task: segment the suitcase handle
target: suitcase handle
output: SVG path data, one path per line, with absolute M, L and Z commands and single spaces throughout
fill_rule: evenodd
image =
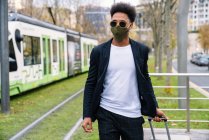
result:
M 170 134 L 167 122 L 167 118 L 166 118 L 163 116 L 162 116 L 159 118 L 165 122 L 165 125 L 168 138 L 168 140 L 171 140 Z M 152 117 L 148 117 L 148 119 L 151 130 L 153 138 L 153 140 L 156 140 L 153 128 L 152 124 L 152 120 L 153 118 Z
M 159 118 L 165 122 L 167 122 L 167 118 L 166 118 L 163 116 L 159 116 Z M 152 117 L 148 117 L 148 121 L 152 121 L 153 118 Z

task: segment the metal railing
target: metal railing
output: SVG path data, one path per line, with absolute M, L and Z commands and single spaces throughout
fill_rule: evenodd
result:
M 168 120 L 171 122 L 186 122 L 187 128 L 187 132 L 190 132 L 190 122 L 196 122 L 205 123 L 209 123 L 209 120 L 191 120 L 190 115 L 190 111 L 202 111 L 209 112 L 209 109 L 191 109 L 190 106 L 190 100 L 209 100 L 209 98 L 190 98 L 190 88 L 193 88 L 190 85 L 190 77 L 196 77 L 207 76 L 209 79 L 209 73 L 152 73 L 148 74 L 152 77 L 154 76 L 157 77 L 161 76 L 161 77 L 165 76 L 169 76 L 184 77 L 186 78 L 186 82 L 185 86 L 153 86 L 153 88 L 169 88 L 186 89 L 186 97 L 156 97 L 157 99 L 170 100 L 186 100 L 186 108 L 184 109 L 173 109 L 175 108 L 167 109 L 162 109 L 160 110 L 171 111 L 186 111 L 186 120 Z M 200 88 L 205 89 L 209 89 L 209 86 L 197 86 Z

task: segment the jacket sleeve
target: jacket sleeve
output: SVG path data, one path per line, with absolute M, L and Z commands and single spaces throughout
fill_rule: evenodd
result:
M 98 56 L 97 58 L 98 52 L 97 54 L 94 47 L 93 49 L 90 56 L 90 66 L 87 79 L 84 90 L 83 107 L 83 118 L 88 117 L 92 117 L 92 97 L 96 86 L 98 70 L 97 62 L 98 60 L 97 61 Z
M 148 68 L 148 62 L 149 48 L 147 47 L 146 46 L 145 51 L 144 57 L 145 56 L 144 62 L 143 73 L 145 77 L 147 80 L 147 84 L 153 98 L 155 102 L 157 109 L 159 107 L 158 104 L 158 103 L 156 99 L 152 85 L 151 79 L 149 75 Z

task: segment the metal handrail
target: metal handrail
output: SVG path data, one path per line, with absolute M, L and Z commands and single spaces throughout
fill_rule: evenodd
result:
M 160 110 L 173 111 L 186 111 L 188 109 L 162 109 Z M 190 111 L 200 111 L 209 112 L 209 109 L 190 109 Z
M 170 76 L 185 77 L 186 79 L 186 85 L 184 86 L 153 86 L 153 88 L 186 88 L 186 95 L 188 95 L 184 98 L 180 97 L 157 97 L 157 99 L 166 100 L 174 100 L 178 99 L 182 100 L 186 100 L 187 107 L 185 108 L 187 109 L 162 109 L 160 110 L 175 111 L 186 111 L 186 115 L 187 119 L 185 120 L 170 120 L 168 121 L 181 122 L 186 122 L 187 124 L 187 132 L 190 132 L 190 122 L 204 122 L 208 123 L 209 121 L 207 120 L 191 120 L 190 117 L 190 111 L 204 111 L 208 112 L 209 110 L 209 109 L 191 109 L 190 106 L 190 100 L 209 100 L 209 98 L 190 98 L 190 93 L 189 88 L 190 90 L 190 85 L 189 78 L 192 77 L 209 76 L 209 73 L 149 73 L 150 76 Z M 200 86 L 200 88 L 209 89 L 209 86 Z
M 189 77 L 202 76 L 209 76 L 209 73 L 149 73 L 150 76 L 184 76 L 188 77 L 189 75 Z
M 178 88 L 178 89 L 182 88 L 186 88 L 186 86 L 152 86 L 155 88 Z M 200 88 L 205 89 L 209 89 L 209 86 L 199 86 Z
M 157 99 L 166 100 L 178 100 L 176 99 L 181 100 L 186 100 L 186 98 L 180 97 L 156 97 Z M 190 98 L 190 100 L 209 100 L 209 98 Z

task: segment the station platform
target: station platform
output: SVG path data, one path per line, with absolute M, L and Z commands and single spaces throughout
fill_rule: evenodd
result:
M 187 131 L 186 133 L 186 129 L 169 129 L 171 138 L 171 140 L 209 140 L 209 130 L 193 129 L 188 133 Z M 165 129 L 161 128 L 156 128 L 158 129 L 154 129 L 154 131 L 156 135 L 156 140 L 168 140 L 167 134 Z M 145 139 L 143 140 L 152 140 L 152 136 L 150 128 L 144 128 L 144 137 Z

